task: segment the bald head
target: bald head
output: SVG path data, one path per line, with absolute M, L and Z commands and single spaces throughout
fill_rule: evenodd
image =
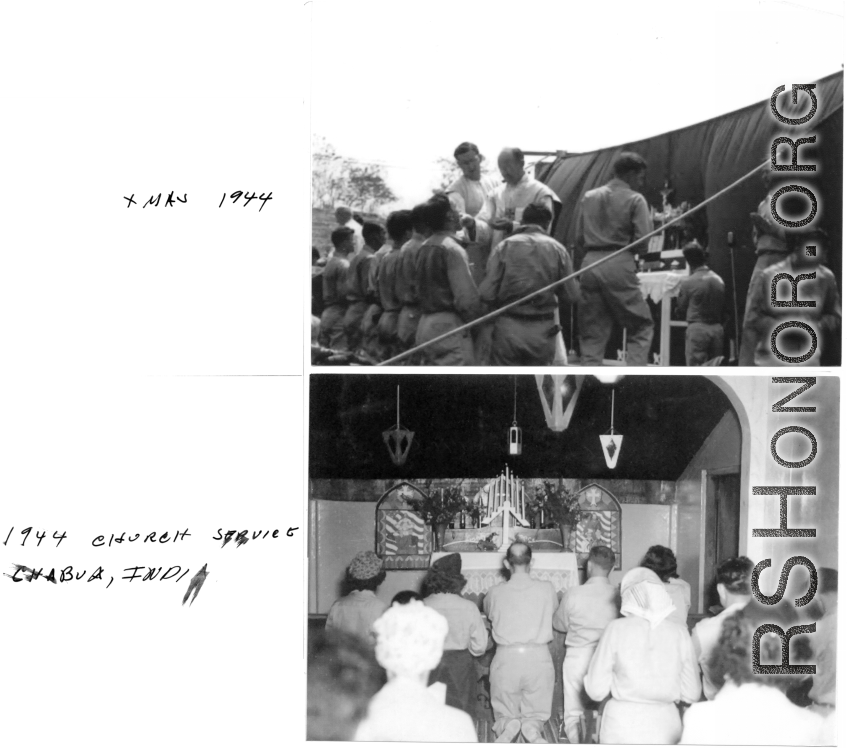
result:
M 522 542 L 515 542 L 510 545 L 506 555 L 506 560 L 510 565 L 514 571 L 527 571 L 532 558 L 532 552 L 530 546 Z
M 502 149 L 498 157 L 498 167 L 504 180 L 508 183 L 513 185 L 518 183 L 524 175 L 524 156 L 522 151 L 518 148 L 510 148 Z

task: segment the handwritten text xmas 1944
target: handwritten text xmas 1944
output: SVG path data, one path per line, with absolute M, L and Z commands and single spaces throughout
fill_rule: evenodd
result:
M 127 203 L 126 207 L 138 206 L 141 200 L 141 208 L 152 207 L 174 207 L 178 205 L 188 203 L 187 192 L 181 196 L 171 191 L 162 200 L 164 192 L 152 195 L 145 201 L 143 196 L 136 200 L 133 192 L 129 197 L 122 196 Z M 247 207 L 253 200 L 257 200 L 258 212 L 260 212 L 267 201 L 272 200 L 272 192 L 258 194 L 254 192 L 242 191 L 236 191 L 228 194 L 224 192 L 218 207 L 222 208 L 228 197 L 235 206 L 241 201 L 242 207 Z

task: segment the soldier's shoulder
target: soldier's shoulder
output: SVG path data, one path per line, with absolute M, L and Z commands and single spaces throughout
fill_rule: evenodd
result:
M 448 235 L 444 235 L 440 240 L 439 244 L 446 251 L 452 253 L 457 253 L 463 255 L 465 254 L 465 250 L 457 240 Z

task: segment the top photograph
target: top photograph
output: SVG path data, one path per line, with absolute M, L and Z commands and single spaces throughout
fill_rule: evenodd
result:
M 362 25 L 381 35 L 379 17 L 333 18 L 312 30 L 323 42 L 314 62 L 312 97 L 312 364 L 316 366 L 641 366 L 825 367 L 841 365 L 841 250 L 843 187 L 843 71 L 816 77 L 783 77 L 784 66 L 770 75 L 759 69 L 753 82 L 716 63 L 701 82 L 703 66 L 679 73 L 679 39 L 644 41 L 647 52 L 630 60 L 611 40 L 593 54 L 616 63 L 598 67 L 598 80 L 615 75 L 624 95 L 592 83 L 588 59 L 582 87 L 554 86 L 556 69 L 533 73 L 555 56 L 565 65 L 568 53 L 559 48 L 525 52 L 524 70 L 490 57 L 479 70 L 490 70 L 486 84 L 459 69 L 467 49 L 444 59 L 445 39 L 434 46 L 432 59 L 379 67 L 375 86 L 332 79 L 334 42 Z M 643 66 L 652 66 L 647 79 L 631 90 Z M 604 148 L 573 148 L 601 140 Z

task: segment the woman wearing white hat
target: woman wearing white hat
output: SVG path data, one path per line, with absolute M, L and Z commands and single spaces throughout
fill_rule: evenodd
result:
M 682 726 L 676 702 L 693 703 L 699 699 L 701 690 L 698 667 L 690 636 L 686 628 L 667 620 L 675 608 L 659 577 L 649 569 L 638 567 L 625 574 L 621 584 L 621 612 L 624 617 L 611 622 L 602 635 L 584 682 L 587 694 L 597 702 L 612 695 L 603 712 L 600 735 L 600 743 L 669 744 L 679 741 Z

